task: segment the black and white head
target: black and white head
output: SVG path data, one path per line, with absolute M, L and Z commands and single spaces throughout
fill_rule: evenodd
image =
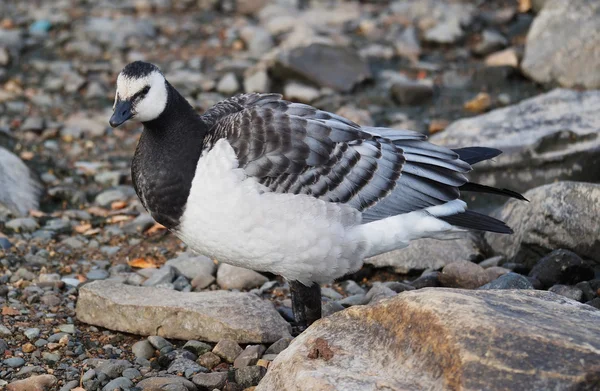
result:
M 166 106 L 168 97 L 168 93 L 166 81 L 158 67 L 150 63 L 139 61 L 128 64 L 120 73 L 117 79 L 117 88 L 113 112 L 109 122 L 112 127 L 116 127 L 130 119 L 134 119 L 143 122 L 150 121 L 160 116 Z

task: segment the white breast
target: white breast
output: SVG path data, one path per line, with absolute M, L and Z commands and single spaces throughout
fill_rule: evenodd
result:
M 271 193 L 252 178 L 247 177 L 238 164 L 234 150 L 226 140 L 219 140 L 210 151 L 206 152 L 199 160 L 188 200 L 176 234 L 194 250 L 223 262 L 255 270 L 272 272 L 293 280 L 304 282 L 328 282 L 361 267 L 367 244 L 361 230 L 353 229 L 360 224 L 360 212 L 348 206 L 325 202 L 306 195 Z

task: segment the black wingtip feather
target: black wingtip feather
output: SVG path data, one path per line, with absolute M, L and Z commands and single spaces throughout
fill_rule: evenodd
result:
M 517 192 L 507 189 L 503 188 L 501 189 L 472 182 L 468 182 L 458 188 L 461 191 L 477 192 L 482 193 L 495 194 L 509 197 L 529 202 L 523 195 Z
M 468 210 L 458 214 L 447 216 L 437 217 L 437 218 L 455 226 L 462 228 L 505 234 L 511 234 L 515 232 L 503 222 L 492 217 L 473 211 Z
M 467 147 L 463 148 L 453 149 L 453 151 L 459 155 L 460 159 L 472 165 L 482 161 L 491 159 L 500 155 L 502 151 L 494 148 L 480 147 Z

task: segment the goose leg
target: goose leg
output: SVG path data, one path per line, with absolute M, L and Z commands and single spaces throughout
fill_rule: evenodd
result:
M 321 290 L 319 285 L 315 283 L 308 287 L 296 281 L 289 281 L 292 304 L 292 308 L 296 322 L 295 327 L 295 331 L 299 334 L 314 322 L 321 318 Z

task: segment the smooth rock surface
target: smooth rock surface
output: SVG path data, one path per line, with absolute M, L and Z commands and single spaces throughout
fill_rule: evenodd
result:
M 453 147 L 459 147 L 467 145 L 482 145 L 502 150 L 503 154 L 493 159 L 477 164 L 477 169 L 469 174 L 470 180 L 488 185 L 522 192 L 537 186 L 564 179 L 600 182 L 600 172 L 597 168 L 600 164 L 600 118 L 597 114 L 600 110 L 600 91 L 579 92 L 565 89 L 557 89 L 550 92 L 492 112 L 472 118 L 458 120 L 444 130 L 430 137 L 433 143 Z
M 53 389 L 57 382 L 57 378 L 52 375 L 45 374 L 45 375 L 34 376 L 21 380 L 15 381 L 6 386 L 6 391 L 48 391 Z
M 42 189 L 40 184 L 20 158 L 11 152 L 0 146 L 0 214 L 9 212 L 17 216 L 26 215 L 29 210 L 35 210 L 39 209 L 39 201 Z
M 395 271 L 399 273 L 407 273 L 411 271 L 431 269 L 439 269 L 448 264 L 459 261 L 468 261 L 475 262 L 483 259 L 484 255 L 481 249 L 483 241 L 473 234 L 468 234 L 459 239 L 451 240 L 421 239 L 410 243 L 408 247 L 375 256 L 365 261 L 378 267 L 385 267 L 389 266 L 394 267 Z
M 242 343 L 253 343 L 274 342 L 281 338 L 289 335 L 290 327 L 269 302 L 261 299 L 254 294 L 222 291 L 185 293 L 159 288 L 135 287 L 109 281 L 96 281 L 85 285 L 80 290 L 77 305 L 77 317 L 79 321 L 116 330 L 143 335 L 158 335 L 163 337 L 189 340 L 194 339 L 216 342 L 226 338 Z
M 590 89 L 596 89 L 600 88 L 600 30 L 600 3 L 596 0 L 548 0 L 539 14 L 534 20 L 528 34 L 522 68 L 525 74 L 534 80 L 541 83 L 558 84 L 565 87 L 582 87 Z
M 600 361 L 600 311 L 548 292 L 532 291 L 469 291 L 449 289 L 426 289 L 407 292 L 373 306 L 353 307 L 316 322 L 273 361 L 266 376 L 256 390 L 318 390 L 322 391 L 347 390 L 373 391 L 378 390 L 505 390 L 592 389 L 597 383 L 598 367 L 594 364 Z
M 217 272 L 217 284 L 223 289 L 239 289 L 239 290 L 256 288 L 268 281 L 268 278 L 255 271 L 226 264 L 221 264 Z
M 512 227 L 515 232 L 513 235 L 504 235 L 486 234 L 485 238 L 496 254 L 504 255 L 509 262 L 522 263 L 531 268 L 541 258 L 555 249 L 561 248 L 570 250 L 582 257 L 593 260 L 600 265 L 600 244 L 598 229 L 594 230 L 590 227 L 600 227 L 600 185 L 596 184 L 573 182 L 557 182 L 559 183 L 538 187 L 525 193 L 525 197 L 531 201 L 528 203 L 511 199 L 496 216 Z

